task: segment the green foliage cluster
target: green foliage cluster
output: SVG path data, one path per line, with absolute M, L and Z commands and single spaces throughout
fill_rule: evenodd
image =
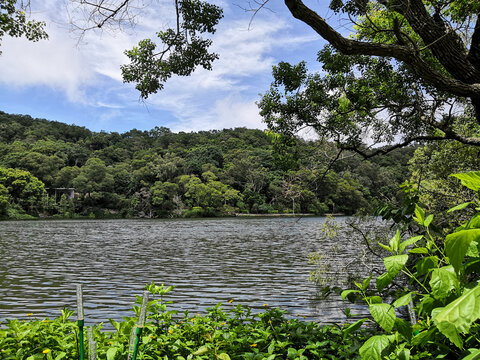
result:
M 449 214 L 470 207 L 475 208 L 476 213 L 454 230 L 446 235 L 435 226 L 435 218 L 416 203 L 411 219 L 403 218 L 399 224 L 404 226 L 406 222 L 413 222 L 407 226 L 411 229 L 414 224 L 417 228 L 416 233 L 408 232 L 403 237 L 399 228 L 388 244 L 378 244 L 390 254 L 383 259 L 386 272 L 376 278 L 376 287 L 372 288 L 370 284 L 372 276 L 355 284 L 358 289 L 346 290 L 341 294 L 344 299 L 359 294 L 367 304 L 372 317 L 385 333 L 373 336 L 359 349 L 363 359 L 432 359 L 449 358 L 471 360 L 480 357 L 480 329 L 479 325 L 480 313 L 479 299 L 480 299 L 479 269 L 480 259 L 480 217 L 478 200 L 473 200 L 458 205 L 448 210 Z M 480 189 L 480 172 L 470 172 L 452 175 L 466 187 L 477 194 Z M 396 315 L 403 308 L 408 308 L 410 322 Z M 358 324 L 366 320 L 361 319 Z
M 22 8 L 23 2 L 21 4 L 22 6 L 17 5 L 17 0 L 0 0 L 0 45 L 3 36 L 7 35 L 13 37 L 25 36 L 29 41 L 36 41 L 49 38 L 44 29 L 46 25 L 44 22 L 32 20 L 27 20 L 25 9 Z
M 27 171 L 16 169 L 6 169 L 0 167 L 0 217 L 21 218 L 29 217 L 28 213 L 32 215 L 38 214 L 39 209 L 43 207 L 44 189 L 44 184 L 39 180 Z
M 397 184 L 401 183 L 408 172 L 405 167 L 414 149 L 408 148 L 391 154 L 388 158 L 363 161 L 356 155 L 345 152 L 339 155 L 334 145 L 323 141 L 307 141 L 297 138 L 289 138 L 269 132 L 241 128 L 193 133 L 173 133 L 167 128 L 157 127 L 149 131 L 132 130 L 125 133 L 95 133 L 81 127 L 35 119 L 25 116 L 0 113 L 0 167 L 27 171 L 43 183 L 49 195 L 43 202 L 43 206 L 23 207 L 26 213 L 45 216 L 145 217 L 200 216 L 218 216 L 239 213 L 267 214 L 288 213 L 354 213 L 360 210 L 371 212 L 377 204 L 397 197 Z M 75 188 L 76 196 L 73 200 L 53 196 L 52 188 Z
M 262 312 L 253 315 L 250 308 L 239 305 L 224 310 L 220 304 L 208 309 L 208 313 L 202 315 L 185 313 L 181 315 L 174 310 L 168 310 L 171 302 L 163 300 L 165 296 L 173 287 L 158 286 L 153 283 L 146 287 L 154 296 L 147 306 L 148 316 L 143 331 L 137 359 L 213 359 L 217 360 L 242 359 L 357 359 L 359 346 L 372 334 L 370 330 L 356 330 L 349 326 L 322 326 L 313 322 L 306 322 L 285 317 L 285 312 L 274 308 L 267 308 Z M 5 359 L 25 359 L 29 360 L 42 359 L 55 360 L 78 359 L 78 331 L 74 322 L 68 320 L 74 311 L 63 310 L 61 316 L 53 320 L 7 321 L 6 328 L 0 330 L 0 358 Z M 129 350 L 132 330 L 135 331 L 137 318 L 140 311 L 139 306 L 134 306 L 137 317 L 126 318 L 121 322 L 110 320 L 115 331 L 103 331 L 101 324 L 93 327 L 93 337 L 96 344 L 96 358 L 110 360 L 125 359 Z M 138 297 L 137 303 L 141 304 L 142 299 Z

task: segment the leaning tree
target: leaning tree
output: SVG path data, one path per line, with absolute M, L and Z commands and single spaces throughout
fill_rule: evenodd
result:
M 296 65 L 281 63 L 273 69 L 274 81 L 259 103 L 261 113 L 271 129 L 290 135 L 305 126 L 314 128 L 321 136 L 335 141 L 343 148 L 353 149 L 367 156 L 418 141 L 431 140 L 457 140 L 466 144 L 479 145 L 480 99 L 480 0 L 331 0 L 328 8 L 318 2 L 310 2 L 308 6 L 301 0 L 284 0 L 286 8 L 293 16 L 311 28 L 329 43 L 317 54 L 323 68 L 319 73 L 309 73 L 304 62 Z M 173 75 L 190 75 L 198 65 L 209 70 L 218 55 L 210 52 L 211 38 L 222 15 L 221 8 L 208 2 L 199 0 L 174 0 L 170 17 L 175 20 L 172 28 L 158 30 L 155 38 L 143 40 L 131 50 L 125 51 L 131 62 L 122 66 L 124 81 L 134 83 L 143 98 L 162 89 L 164 82 Z M 135 10 L 142 3 L 136 0 L 71 0 L 86 16 L 87 23 L 81 29 L 118 25 L 134 18 Z M 269 0 L 255 0 L 247 3 L 256 12 L 268 6 Z M 384 143 L 392 146 L 371 152 L 366 151 L 368 146 Z M 325 17 L 327 12 L 343 19 L 342 29 L 335 28 L 334 16 Z

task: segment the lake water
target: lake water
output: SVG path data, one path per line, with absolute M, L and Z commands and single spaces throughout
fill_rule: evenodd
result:
M 346 235 L 343 243 L 323 237 L 325 218 L 307 217 L 303 218 L 247 218 L 147 220 L 0 221 L 0 321 L 13 318 L 24 319 L 29 313 L 38 318 L 58 316 L 61 308 L 75 309 L 76 284 L 83 283 L 86 324 L 107 322 L 108 318 L 119 319 L 133 314 L 131 308 L 136 295 L 141 295 L 144 286 L 152 281 L 177 286 L 167 299 L 175 302 L 170 308 L 182 311 L 200 312 L 220 302 L 224 302 L 226 308 L 240 303 L 260 310 L 265 304 L 287 310 L 290 315 L 322 322 L 344 322 L 343 308 L 351 304 L 342 303 L 336 295 L 323 300 L 317 297 L 317 286 L 308 280 L 310 271 L 315 268 L 308 264 L 308 254 L 318 250 L 324 254 L 325 264 L 321 274 L 333 280 L 345 266 L 351 267 L 353 257 L 357 259 L 363 250 Z M 347 218 L 335 218 L 334 222 L 343 227 Z M 359 306 L 352 313 L 365 310 Z

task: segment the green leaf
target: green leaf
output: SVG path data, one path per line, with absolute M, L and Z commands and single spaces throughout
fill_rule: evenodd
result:
M 460 360 L 480 360 L 480 349 L 468 349 L 469 353 L 470 354 L 463 358 Z
M 415 205 L 415 216 L 413 217 L 414 219 L 418 224 L 423 225 L 425 220 L 425 213 L 423 209 L 416 204 Z
M 193 353 L 193 355 L 202 355 L 208 352 L 209 350 L 210 349 L 206 346 L 201 346 L 198 350 Z
M 400 360 L 409 360 L 410 358 L 410 350 L 408 349 L 403 349 L 397 353 L 397 359 Z
M 479 257 L 478 241 L 472 241 L 467 251 L 466 256 L 471 257 L 475 257 L 473 258 Z
M 408 305 L 412 300 L 412 293 L 408 293 L 404 295 L 396 300 L 393 304 L 394 307 L 397 308 L 399 307 Z
M 368 339 L 362 346 L 359 350 L 361 357 L 366 360 L 381 360 L 383 351 L 390 345 L 393 340 L 393 336 L 381 335 L 375 335 Z
M 460 285 L 458 278 L 453 267 L 454 266 L 444 266 L 446 267 L 438 268 L 433 270 L 430 282 L 430 286 L 432 290 L 432 295 L 437 299 L 444 299 L 449 296 L 452 291 L 458 289 Z
M 107 360 L 114 360 L 118 349 L 117 347 L 111 347 L 113 348 L 109 348 L 106 353 Z
M 379 242 L 378 241 L 378 245 L 389 252 L 392 252 L 392 249 L 390 247 Z
M 458 230 L 469 229 L 480 229 L 480 213 L 477 213 L 466 223 L 464 228 Z
M 411 324 L 403 319 L 397 318 L 395 322 L 394 326 L 403 337 L 408 341 L 410 341 L 412 337 L 413 333 Z
M 223 360 L 231 360 L 230 356 L 229 355 L 225 353 L 222 353 L 218 355 L 218 359 Z
M 424 226 L 427 227 L 430 225 L 433 220 L 433 215 L 431 214 L 429 215 L 428 215 L 424 222 Z
M 480 190 L 480 171 L 475 171 L 477 172 L 472 172 L 455 174 L 449 175 L 457 178 L 461 181 L 462 185 L 474 191 L 476 191 Z
M 370 304 L 382 303 L 383 299 L 379 296 L 368 296 L 370 297 L 366 297 L 365 300 Z
M 480 241 L 480 229 L 470 229 L 468 230 L 463 230 L 447 235 L 445 241 L 445 251 L 451 263 L 457 272 L 459 272 L 462 265 L 462 263 L 472 241 Z
M 358 330 L 361 326 L 367 319 L 368 318 L 364 318 L 362 319 L 361 319 L 352 324 L 350 324 L 347 328 L 343 329 L 344 337 L 344 338 L 349 334 Z
M 447 210 L 447 214 L 448 213 L 455 211 L 461 210 L 465 208 L 469 205 L 473 203 L 471 202 L 467 202 L 460 204 L 451 208 Z
M 469 331 L 471 324 L 480 318 L 480 284 L 466 291 L 459 297 L 440 310 L 433 319 L 439 331 L 454 343 L 457 347 L 462 348 L 462 341 L 459 335 L 461 333 L 465 334 Z
M 55 360 L 60 360 L 66 357 L 67 354 L 66 353 L 62 351 L 63 352 L 57 352 L 56 355 Z
M 405 250 L 407 246 L 415 244 L 417 242 L 423 238 L 423 235 L 419 235 L 419 236 L 412 237 L 403 242 L 399 245 L 399 251 L 401 254 Z
M 428 254 L 429 252 L 430 251 L 426 248 L 424 247 L 420 247 L 418 248 L 414 248 L 408 251 L 409 253 L 420 254 Z
M 387 332 L 391 331 L 395 323 L 396 317 L 394 307 L 388 304 L 382 303 L 378 304 L 369 304 L 369 310 L 372 316 L 377 323 Z
M 419 276 L 427 274 L 429 271 L 437 267 L 439 259 L 437 256 L 429 256 L 418 260 L 415 266 L 417 271 L 417 275 Z
M 368 285 L 369 285 L 371 280 L 373 276 L 373 274 L 370 275 L 370 276 L 363 281 L 362 286 L 362 290 L 365 291 L 368 289 Z
M 403 268 L 408 260 L 408 256 L 407 254 L 403 254 L 401 255 L 396 255 L 384 258 L 383 261 L 389 275 L 395 278 L 397 275 Z
M 113 327 L 118 331 L 119 331 L 120 327 L 120 323 L 112 319 L 108 319 L 108 320 Z
M 342 299 L 342 300 L 346 300 L 345 299 L 349 294 L 354 293 L 359 293 L 362 291 L 358 290 L 354 290 L 351 289 L 347 290 L 342 291 L 341 295 Z
M 377 287 L 378 291 L 381 291 L 393 281 L 393 277 L 388 273 L 385 273 L 377 277 L 376 282 Z
M 401 235 L 399 230 L 397 230 L 394 237 L 391 239 L 390 240 L 389 244 L 392 252 L 396 252 L 398 251 L 401 239 Z

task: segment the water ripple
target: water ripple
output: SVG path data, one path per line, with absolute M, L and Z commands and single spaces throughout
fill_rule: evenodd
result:
M 316 286 L 307 280 L 311 268 L 307 263 L 308 253 L 330 245 L 321 238 L 322 218 L 305 218 L 300 220 L 288 218 L 250 218 L 242 219 L 180 220 L 117 220 L 0 222 L 0 252 L 2 259 L 0 266 L 0 321 L 9 318 L 25 318 L 27 313 L 34 313 L 36 317 L 57 316 L 62 307 L 75 308 L 75 284 L 84 283 L 85 313 L 88 322 L 106 322 L 108 318 L 120 319 L 132 315 L 131 307 L 136 295 L 140 294 L 145 284 L 152 281 L 178 286 L 168 298 L 175 302 L 173 307 L 181 311 L 200 312 L 222 301 L 227 307 L 240 303 L 260 309 L 264 303 L 285 309 L 292 315 L 300 314 L 310 319 L 327 322 L 343 320 L 342 305 L 335 301 L 320 301 L 315 298 Z M 338 254 L 338 261 L 345 262 L 353 253 Z M 228 304 L 229 299 L 234 299 L 233 305 Z

